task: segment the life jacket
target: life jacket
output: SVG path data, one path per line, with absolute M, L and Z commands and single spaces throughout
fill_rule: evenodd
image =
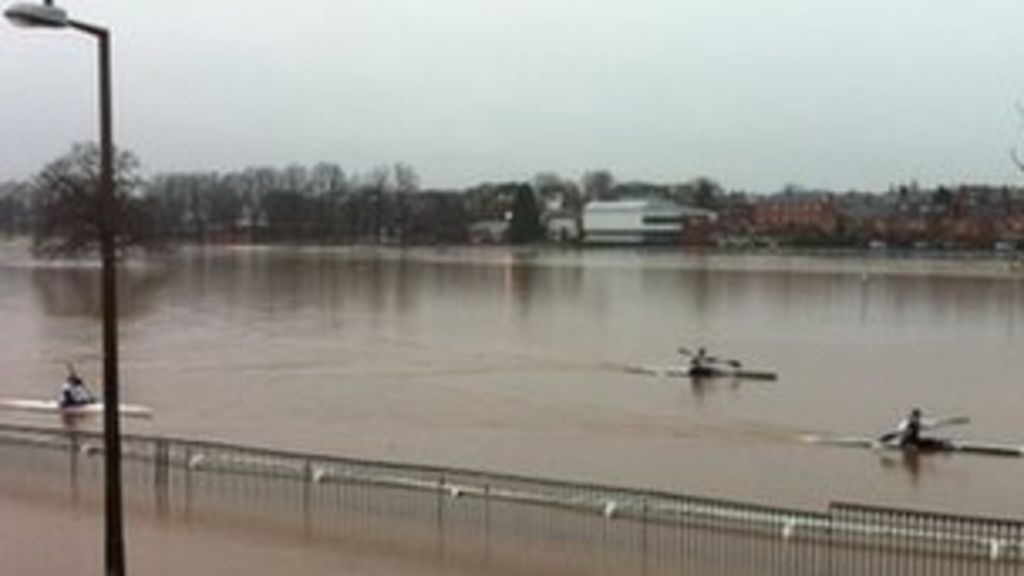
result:
M 909 417 L 901 422 L 899 427 L 900 435 L 900 444 L 905 446 L 918 444 L 921 438 L 920 434 L 921 430 L 921 420 Z
M 59 403 L 62 407 L 73 406 L 76 402 L 75 394 L 73 388 L 69 383 L 65 382 L 60 393 Z
M 87 389 L 81 384 L 79 380 L 77 385 L 69 381 L 64 384 L 61 391 L 61 396 L 59 401 L 60 405 L 65 407 L 70 406 L 76 406 L 90 403 L 92 400 L 91 396 Z

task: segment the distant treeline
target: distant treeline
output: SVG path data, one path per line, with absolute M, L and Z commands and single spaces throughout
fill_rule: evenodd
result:
M 231 172 L 182 172 L 142 178 L 137 175 L 138 162 L 130 152 L 119 152 L 117 160 L 117 187 L 121 208 L 122 243 L 155 246 L 176 242 L 453 243 L 466 242 L 470 223 L 483 215 L 511 209 L 519 184 L 501 184 L 485 187 L 487 194 L 459 191 L 421 190 L 416 170 L 402 163 L 374 168 L 368 172 L 350 175 L 335 163 L 320 163 L 313 166 L 257 167 Z M 78 144 L 64 156 L 49 164 L 30 181 L 0 183 L 0 232 L 7 234 L 31 234 L 40 253 L 75 254 L 95 249 L 98 150 L 91 144 Z
M 774 195 L 725 190 L 712 179 L 701 177 L 679 183 L 617 182 L 609 170 L 588 170 L 577 181 L 544 171 L 527 182 L 483 183 L 460 190 L 423 190 L 415 169 L 401 162 L 351 174 L 335 163 L 250 168 L 226 172 L 182 172 L 140 177 L 138 159 L 129 151 L 120 151 L 115 159 L 120 246 L 156 249 L 179 243 L 454 244 L 475 241 L 540 242 L 549 233 L 556 239 L 578 241 L 586 235 L 582 216 L 588 201 L 630 198 L 661 199 L 714 215 L 707 226 L 695 225 L 683 241 L 697 245 L 742 246 L 770 245 L 863 247 L 881 244 L 912 247 L 983 247 L 1024 245 L 1024 192 L 1017 188 L 965 185 L 924 190 L 913 183 L 881 193 L 818 191 L 790 185 Z M 50 163 L 29 181 L 0 183 L 0 235 L 32 235 L 35 252 L 45 255 L 73 255 L 95 251 L 99 218 L 97 212 L 98 148 L 93 144 L 75 144 L 68 153 Z M 556 234 L 572 228 L 574 234 Z
M 120 151 L 117 156 L 117 190 L 120 199 L 123 243 L 154 246 L 177 242 L 336 243 L 389 243 L 410 244 L 467 242 L 472 223 L 483 221 L 509 222 L 509 241 L 528 242 L 543 239 L 542 215 L 558 214 L 577 219 L 586 199 L 629 193 L 634 184 L 616 184 L 610 172 L 600 169 L 585 173 L 578 183 L 551 173 L 540 173 L 530 182 L 485 183 L 462 190 L 422 190 L 417 172 L 408 164 L 398 163 L 351 174 L 335 163 L 323 162 L 310 166 L 294 164 L 283 167 L 252 167 L 237 171 L 167 173 L 145 178 L 138 175 L 139 161 L 130 151 Z M 47 165 L 30 181 L 0 183 L 0 233 L 33 235 L 38 252 L 63 254 L 85 252 L 94 248 L 98 150 L 94 144 L 75 144 L 68 153 Z M 721 189 L 705 178 L 687 187 L 697 200 L 709 198 Z

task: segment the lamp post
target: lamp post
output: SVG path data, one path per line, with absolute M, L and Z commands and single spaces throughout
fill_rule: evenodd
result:
M 106 572 L 107 576 L 122 576 L 125 572 L 121 478 L 121 453 L 119 419 L 116 265 L 115 240 L 116 203 L 114 186 L 110 51 L 110 34 L 106 28 L 74 20 L 68 17 L 64 10 L 53 5 L 52 0 L 43 0 L 42 4 L 18 3 L 11 6 L 3 13 L 16 26 L 38 28 L 70 28 L 87 34 L 97 39 L 99 72 L 99 110 L 100 176 L 98 200 L 100 227 L 103 373 L 103 416 L 105 459 L 105 550 Z

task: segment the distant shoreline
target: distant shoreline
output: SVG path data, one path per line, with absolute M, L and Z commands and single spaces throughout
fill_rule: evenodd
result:
M 1018 252 L 873 249 L 736 248 L 659 246 L 604 246 L 545 244 L 523 245 L 494 244 L 406 245 L 344 244 L 207 244 L 181 243 L 169 255 L 161 254 L 148 257 L 157 260 L 173 257 L 173 253 L 251 252 L 311 254 L 343 254 L 349 257 L 392 259 L 406 258 L 443 263 L 471 262 L 479 264 L 553 266 L 626 267 L 733 272 L 745 271 L 856 274 L 866 278 L 875 275 L 914 275 L 1024 279 L 1024 253 Z M 24 238 L 0 239 L 0 265 L 29 265 L 28 259 L 42 266 L 74 262 L 85 265 L 91 258 L 60 260 L 34 259 L 29 253 L 29 242 Z
M 443 264 L 470 263 L 480 265 L 527 267 L 630 268 L 653 270 L 736 272 L 821 273 L 845 274 L 859 277 L 863 281 L 875 276 L 892 275 L 992 278 L 1024 281 L 1024 260 L 1020 256 L 989 252 L 942 252 L 857 250 L 787 249 L 698 249 L 658 246 L 611 247 L 567 246 L 547 244 L 529 245 L 433 245 L 411 246 L 357 244 L 353 245 L 273 245 L 191 246 L 186 251 L 258 251 L 270 253 L 292 253 L 310 256 L 320 254 L 338 254 L 353 258 L 396 260 L 406 259 Z

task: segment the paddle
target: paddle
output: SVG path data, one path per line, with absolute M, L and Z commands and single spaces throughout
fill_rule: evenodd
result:
M 970 418 L 966 416 L 956 416 L 954 417 L 950 417 L 931 420 L 926 419 L 922 423 L 922 429 L 934 429 L 948 426 L 970 424 Z
M 680 347 L 676 349 L 679 354 L 690 357 L 696 357 L 701 356 L 702 360 L 708 363 L 714 363 L 727 364 L 735 368 L 741 367 L 741 363 L 737 360 L 731 359 L 724 359 L 713 356 L 703 355 L 696 353 L 685 347 Z
M 887 444 L 899 437 L 903 432 L 896 430 L 884 434 L 877 438 L 876 442 L 881 445 L 882 444 Z
M 743 367 L 740 361 L 733 359 L 726 359 L 713 356 L 708 356 L 704 358 L 705 363 L 712 364 L 727 365 L 733 369 L 738 370 Z
M 701 365 L 707 366 L 715 364 L 720 365 L 727 365 L 734 371 L 738 373 L 744 365 L 738 360 L 706 355 L 703 353 L 703 349 L 696 353 L 685 347 L 679 347 L 676 351 L 680 354 L 699 361 Z M 769 373 L 752 373 L 753 377 L 768 378 L 774 378 L 774 375 Z

